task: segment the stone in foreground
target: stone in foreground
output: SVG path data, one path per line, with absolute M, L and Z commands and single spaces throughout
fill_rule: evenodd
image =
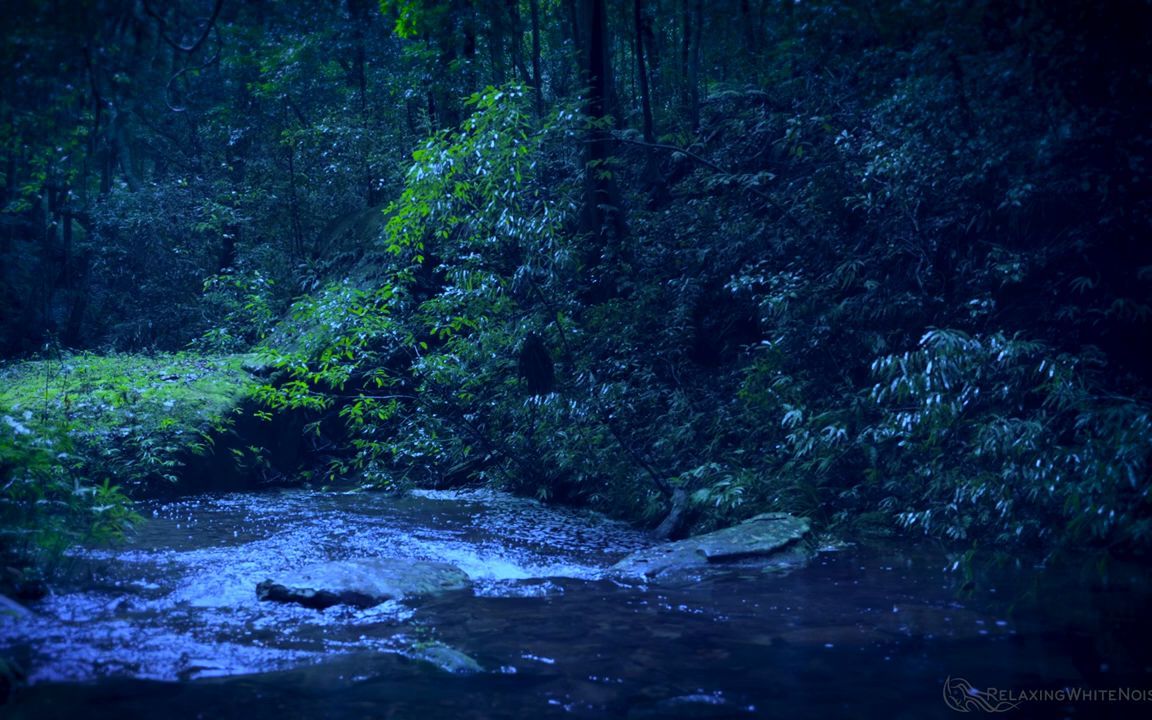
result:
M 258 584 L 256 589 L 259 600 L 297 603 L 311 608 L 322 609 L 341 603 L 361 607 L 372 607 L 388 600 L 396 600 L 466 588 L 470 583 L 469 576 L 454 566 L 446 563 L 400 559 L 373 558 L 316 564 Z
M 784 513 L 764 513 L 732 527 L 694 537 L 641 550 L 626 557 L 611 569 L 620 576 L 642 579 L 699 570 L 712 565 L 741 561 L 754 561 L 766 570 L 787 570 L 803 566 L 811 554 L 800 542 L 809 532 L 809 520 Z

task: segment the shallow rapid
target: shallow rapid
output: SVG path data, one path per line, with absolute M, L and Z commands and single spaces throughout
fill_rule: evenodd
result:
M 1094 587 L 1069 574 L 1027 584 L 1017 571 L 969 583 L 937 552 L 851 548 L 820 554 L 812 566 L 782 577 L 739 565 L 664 585 L 622 582 L 605 571 L 625 554 L 653 543 L 649 536 L 595 514 L 560 510 L 493 492 L 425 492 L 404 496 L 291 492 L 197 497 L 143 506 L 149 520 L 125 548 L 76 552 L 68 582 L 32 608 L 32 617 L 0 616 L 0 651 L 19 662 L 29 681 L 3 710 L 15 717 L 71 717 L 83 706 L 86 717 L 516 717 L 681 717 L 834 716 L 921 717 L 949 712 L 945 690 L 954 677 L 980 687 L 1040 689 L 1152 685 L 1143 607 L 1149 593 L 1139 574 Z M 339 605 L 325 610 L 257 601 L 255 585 L 274 573 L 321 561 L 382 557 L 451 562 L 473 578 L 472 588 L 410 603 L 389 602 L 363 610 Z M 1032 701 L 1032 716 L 1092 717 L 1144 707 Z M 470 672 L 453 673 L 450 661 L 461 656 Z
M 340 606 L 324 611 L 257 601 L 255 587 L 260 581 L 279 572 L 319 561 L 374 557 L 447 561 L 472 577 L 474 596 L 546 593 L 548 586 L 528 580 L 548 578 L 595 578 L 609 562 L 650 542 L 639 532 L 596 515 L 547 509 L 537 503 L 492 492 L 418 492 L 406 497 L 362 493 L 328 494 L 297 491 L 272 494 L 230 494 L 148 504 L 142 508 L 149 520 L 126 547 L 76 552 L 70 580 L 38 606 L 32 619 L 7 625 L 8 644 L 24 642 L 30 681 L 86 681 L 111 676 L 168 680 L 280 670 L 350 652 L 396 649 L 389 636 L 357 634 L 360 625 L 399 624 L 413 616 L 411 607 L 392 602 L 362 610 Z

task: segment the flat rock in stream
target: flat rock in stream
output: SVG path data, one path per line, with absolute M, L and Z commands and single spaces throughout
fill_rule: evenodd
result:
M 31 612 L 19 603 L 9 598 L 4 595 L 0 594 L 0 613 L 22 618 L 30 616 Z
M 386 601 L 439 593 L 468 587 L 471 583 L 468 575 L 454 566 L 446 563 L 403 559 L 372 558 L 322 563 L 266 580 L 258 584 L 256 589 L 259 600 L 297 603 L 308 607 L 323 609 L 340 603 L 361 607 L 371 607 Z
M 766 570 L 784 571 L 805 565 L 812 554 L 799 542 L 809 533 L 809 520 L 784 513 L 764 513 L 734 526 L 717 531 L 641 550 L 631 554 L 613 566 L 612 570 L 621 577 L 646 578 L 700 570 L 717 564 L 745 561 L 755 562 Z
M 437 643 L 420 647 L 415 647 L 402 654 L 411 659 L 428 663 L 444 672 L 452 674 L 471 674 L 484 672 L 484 668 L 474 659 L 465 653 L 455 648 Z

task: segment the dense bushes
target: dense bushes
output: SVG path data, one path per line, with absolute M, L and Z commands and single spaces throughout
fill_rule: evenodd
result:
M 454 8 L 432 3 L 345 3 L 335 15 L 321 2 L 230 10 L 221 16 L 219 62 L 205 48 L 180 61 L 209 63 L 166 84 L 150 70 L 137 85 L 109 83 L 101 69 L 86 71 L 115 103 L 136 103 L 114 136 L 91 97 L 76 125 L 92 128 L 66 142 L 58 127 L 6 176 L 0 293 L 12 303 L 22 287 L 45 290 L 4 325 L 10 350 L 39 346 L 54 331 L 68 341 L 131 347 L 177 346 L 197 336 L 199 349 L 233 353 L 258 344 L 281 372 L 260 392 L 268 413 L 307 407 L 319 442 L 333 445 L 328 475 L 360 473 L 373 483 L 491 481 L 544 498 L 589 503 L 654 525 L 674 509 L 681 531 L 727 523 L 768 508 L 807 514 L 828 526 L 888 525 L 970 545 L 1096 546 L 1143 553 L 1149 543 L 1149 367 L 1140 349 L 1152 342 L 1152 191 L 1147 9 L 1106 3 L 641 3 L 628 9 L 594 0 L 532 25 L 524 2 Z M 172 54 L 151 23 L 121 8 L 124 25 L 141 30 L 130 46 Z M 554 383 L 523 377 L 528 338 L 553 369 Z M 102 160 L 100 173 L 54 158 L 50 145 Z M 26 112 L 4 127 L 10 142 L 34 135 Z M 38 28 L 39 13 L 25 7 L 16 26 Z M 17 85 L 32 102 L 47 84 Z M 105 133 L 85 152 L 85 133 Z M 65 203 L 59 179 L 76 191 Z
M 1150 406 L 1129 398 L 1100 396 L 1095 392 L 1090 358 L 1055 355 L 1043 344 L 1004 336 L 970 337 L 958 331 L 932 330 L 924 336 L 917 351 L 878 358 L 873 365 L 878 381 L 870 399 L 884 411 L 880 421 L 864 430 L 860 440 L 875 449 L 877 480 L 887 495 L 880 506 L 896 513 L 903 524 L 958 540 L 981 539 L 997 544 L 1024 542 L 1106 543 L 1129 549 L 1144 548 L 1149 544 L 1150 499 L 1146 473 L 1149 463 Z
M 877 510 L 902 526 L 953 541 L 1029 544 L 1103 543 L 1136 551 L 1148 543 L 1148 406 L 1141 399 L 1105 395 L 1104 356 L 1089 348 L 1076 355 L 1015 335 L 932 328 L 913 338 L 914 323 L 941 319 L 984 328 L 1002 281 L 978 263 L 965 284 L 991 283 L 967 303 L 923 302 L 916 279 L 887 273 L 903 246 L 867 249 L 820 269 L 837 247 L 831 236 L 781 267 L 770 259 L 807 237 L 816 221 L 840 233 L 837 220 L 868 233 L 854 218 L 809 216 L 795 238 L 744 208 L 722 208 L 715 177 L 698 173 L 676 189 L 688 198 L 679 208 L 632 212 L 633 246 L 613 271 L 625 275 L 618 296 L 592 304 L 582 299 L 591 275 L 605 268 L 582 259 L 578 239 L 565 232 L 564 187 L 540 185 L 540 166 L 576 162 L 558 141 L 579 131 L 561 118 L 537 129 L 526 118 L 523 95 L 514 89 L 475 98 L 476 110 L 460 133 L 444 133 L 417 152 L 407 191 L 393 208 L 385 241 L 392 270 L 374 303 L 319 301 L 299 305 L 300 317 L 319 330 L 297 352 L 278 361 L 305 382 L 280 386 L 281 403 L 307 404 L 337 393 L 371 467 L 427 480 L 464 469 L 540 497 L 593 502 L 608 510 L 657 520 L 668 510 L 672 487 L 690 492 L 694 522 L 707 527 L 767 508 L 785 509 L 848 525 Z M 528 332 L 540 332 L 558 365 L 556 392 L 532 397 L 516 374 L 515 357 Z

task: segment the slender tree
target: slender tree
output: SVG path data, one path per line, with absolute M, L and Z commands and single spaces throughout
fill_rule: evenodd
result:
M 642 0 L 634 0 L 635 51 L 641 99 L 643 123 L 643 136 L 645 141 L 651 143 L 655 141 L 651 98 L 649 86 L 649 80 L 645 55 L 645 28 L 643 4 Z
M 532 78 L 536 115 L 539 117 L 543 116 L 543 93 L 541 71 L 540 9 L 538 0 L 530 0 L 532 56 Z
M 617 242 L 627 234 L 619 191 L 613 178 L 610 124 L 612 119 L 609 107 L 612 81 L 607 6 L 605 0 L 589 0 L 580 4 L 582 32 L 585 92 L 584 99 L 589 125 L 587 141 L 584 210 L 584 230 L 596 236 L 610 236 Z

